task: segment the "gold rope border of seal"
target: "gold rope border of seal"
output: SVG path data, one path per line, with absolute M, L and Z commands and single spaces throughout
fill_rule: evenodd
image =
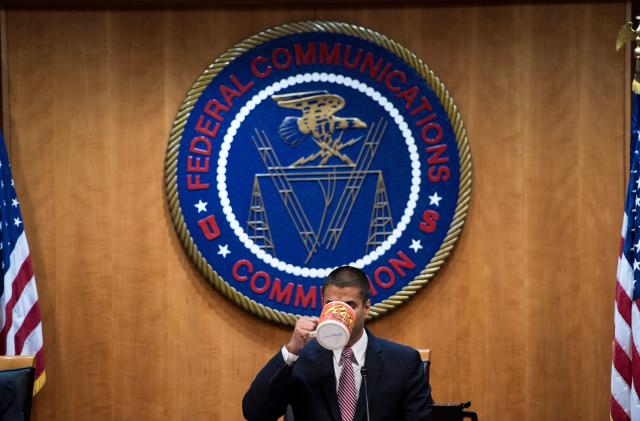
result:
M 165 185 L 168 204 L 175 228 L 180 240 L 188 255 L 208 281 L 225 296 L 241 307 L 264 319 L 287 325 L 294 325 L 299 316 L 270 308 L 243 295 L 228 283 L 209 265 L 195 245 L 189 232 L 180 209 L 177 191 L 177 160 L 180 143 L 186 122 L 193 108 L 208 85 L 219 73 L 237 57 L 262 44 L 284 36 L 313 32 L 335 33 L 352 36 L 371 42 L 382 47 L 400 57 L 416 71 L 429 85 L 434 91 L 447 112 L 455 134 L 459 153 L 460 169 L 460 179 L 459 194 L 455 213 L 447 234 L 437 253 L 417 277 L 394 295 L 370 307 L 369 319 L 377 318 L 388 313 L 409 299 L 435 276 L 451 252 L 462 230 L 470 203 L 472 179 L 471 155 L 468 140 L 461 116 L 451 96 L 444 85 L 428 66 L 409 50 L 386 36 L 369 29 L 347 23 L 327 21 L 307 21 L 286 24 L 268 29 L 252 36 L 230 48 L 209 65 L 191 88 L 177 114 L 170 135 L 165 162 Z

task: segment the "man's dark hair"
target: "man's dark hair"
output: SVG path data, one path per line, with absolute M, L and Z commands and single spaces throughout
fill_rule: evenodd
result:
M 360 269 L 349 266 L 342 266 L 333 270 L 327 277 L 322 286 L 322 291 L 324 295 L 325 288 L 330 284 L 339 288 L 350 287 L 355 287 L 359 289 L 361 298 L 364 304 L 369 298 L 369 281 L 365 273 Z

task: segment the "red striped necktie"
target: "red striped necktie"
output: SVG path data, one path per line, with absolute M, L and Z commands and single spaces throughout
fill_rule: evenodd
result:
M 342 421 L 352 421 L 356 410 L 356 393 L 355 380 L 352 362 L 353 356 L 353 350 L 349 347 L 344 347 L 342 354 L 342 370 L 339 381 L 338 394 L 338 400 L 340 411 Z

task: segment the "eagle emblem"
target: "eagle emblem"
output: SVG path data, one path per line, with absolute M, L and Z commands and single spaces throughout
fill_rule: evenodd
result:
M 349 129 L 359 129 L 367 127 L 366 123 L 355 117 L 347 118 L 336 116 L 337 112 L 344 108 L 346 102 L 342 97 L 324 91 L 317 91 L 301 92 L 272 96 L 272 98 L 280 107 L 302 111 L 302 117 L 289 116 L 284 118 L 279 128 L 279 134 L 284 143 L 295 148 L 306 138 L 310 135 L 320 150 L 312 155 L 299 159 L 290 166 L 295 167 L 319 160 L 321 166 L 326 164 L 333 156 L 349 166 L 355 166 L 354 162 L 347 156 L 339 151 L 358 142 L 361 137 L 351 139 L 343 143 L 342 138 L 343 131 Z M 334 137 L 335 131 L 341 131 L 338 136 Z

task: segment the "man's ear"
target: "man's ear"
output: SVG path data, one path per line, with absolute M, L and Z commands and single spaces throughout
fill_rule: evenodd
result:
M 368 312 L 371 305 L 371 299 L 369 298 L 364 304 L 364 308 L 366 312 Z

